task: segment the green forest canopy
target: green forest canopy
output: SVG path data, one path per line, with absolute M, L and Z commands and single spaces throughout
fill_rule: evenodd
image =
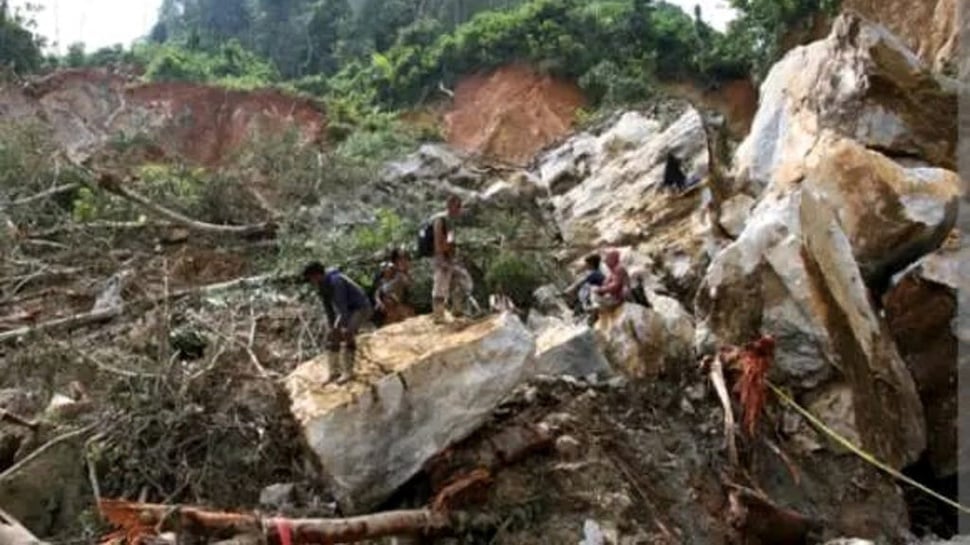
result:
M 143 65 L 147 79 L 207 82 L 240 87 L 283 85 L 334 101 L 330 106 L 350 118 L 380 109 L 391 110 L 420 102 L 441 84 L 449 85 L 460 75 L 516 61 L 527 61 L 542 70 L 576 80 L 597 104 L 617 104 L 646 99 L 658 80 L 691 80 L 707 84 L 762 71 L 780 55 L 780 38 L 821 12 L 836 10 L 838 0 L 730 0 L 740 15 L 723 34 L 706 25 L 699 7 L 692 15 L 660 0 L 163 0 L 157 20 L 147 37 L 128 50 L 119 45 L 89 53 L 78 43 L 62 58 L 42 59 L 42 41 L 29 27 L 29 18 L 11 15 L 4 0 L 0 5 L 0 57 L 7 67 L 21 74 L 62 66 L 92 66 L 120 63 Z

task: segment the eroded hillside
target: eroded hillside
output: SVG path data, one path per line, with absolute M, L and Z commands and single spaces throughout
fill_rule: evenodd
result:
M 0 109 L 5 120 L 21 122 L 39 121 L 52 129 L 59 145 L 75 160 L 82 161 L 112 144 L 143 143 L 145 157 L 155 160 L 185 159 L 198 164 L 212 166 L 221 164 L 235 151 L 254 138 L 266 138 L 294 130 L 303 142 L 319 142 L 323 140 L 326 118 L 322 108 L 312 101 L 275 91 L 239 91 L 188 83 L 141 83 L 134 78 L 102 69 L 62 70 L 19 87 L 7 86 L 0 94 Z
M 758 85 L 734 78 L 720 87 L 680 82 L 641 110 L 619 110 L 590 125 L 576 125 L 577 111 L 588 103 L 577 86 L 520 64 L 463 76 L 443 107 L 442 137 L 377 168 L 364 157 L 386 142 L 353 134 L 338 147 L 322 142 L 328 116 L 313 102 L 274 91 L 243 92 L 190 84 L 146 84 L 100 70 L 66 70 L 0 94 L 0 160 L 4 160 L 0 276 L 0 542 L 80 540 L 114 544 L 388 542 L 766 545 L 935 542 L 955 534 L 958 509 L 908 482 L 906 475 L 951 498 L 958 478 L 956 370 L 962 332 L 956 319 L 968 238 L 956 229 L 964 184 L 956 171 L 958 95 L 945 77 L 946 29 L 927 41 L 915 40 L 913 20 L 949 28 L 930 0 L 910 22 L 892 1 L 886 25 L 848 12 L 835 18 L 823 37 L 787 52 Z M 364 327 L 352 380 L 339 382 L 320 301 L 298 274 L 310 258 L 338 267 L 366 287 L 389 245 L 412 247 L 419 224 L 452 194 L 462 197 L 466 212 L 456 220 L 459 250 L 484 309 L 467 320 L 435 325 L 427 316 L 432 280 L 430 259 L 413 259 L 414 289 L 406 299 L 420 315 L 381 327 Z M 644 295 L 588 320 L 563 292 L 585 254 L 616 248 Z M 684 172 L 683 188 L 667 179 L 671 156 Z M 838 442 L 844 441 L 886 464 L 881 468 Z

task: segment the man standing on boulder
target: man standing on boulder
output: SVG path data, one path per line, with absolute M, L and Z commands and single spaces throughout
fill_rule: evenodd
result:
M 331 369 L 339 368 L 338 383 L 344 383 L 352 377 L 356 350 L 356 336 L 364 322 L 371 318 L 373 309 L 367 294 L 359 285 L 335 268 L 327 269 L 319 262 L 314 261 L 306 266 L 303 271 L 303 279 L 315 287 L 322 302 L 328 319 L 329 330 L 326 347 L 330 354 Z M 346 353 L 340 354 L 341 342 L 346 346 Z
M 454 226 L 448 221 L 458 217 L 461 212 L 462 203 L 459 197 L 453 195 L 448 198 L 446 211 L 433 216 L 428 225 L 433 243 L 431 250 L 433 257 L 433 283 L 432 298 L 433 320 L 439 324 L 445 322 L 445 305 L 450 301 L 453 315 L 460 318 L 463 314 L 462 307 L 471 294 L 472 280 L 468 272 L 457 263 Z

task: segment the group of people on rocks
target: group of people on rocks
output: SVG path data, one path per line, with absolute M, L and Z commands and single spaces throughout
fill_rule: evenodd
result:
M 408 304 L 409 290 L 414 282 L 411 273 L 411 257 L 405 249 L 396 248 L 391 250 L 376 272 L 370 295 L 355 281 L 335 267 L 328 268 L 318 261 L 310 262 L 303 270 L 303 279 L 315 288 L 323 304 L 329 326 L 326 347 L 336 365 L 338 384 L 349 380 L 353 372 L 357 336 L 363 324 L 370 322 L 379 327 L 399 322 L 414 316 L 416 311 Z M 446 323 L 446 308 L 456 318 L 463 318 L 466 303 L 475 302 L 471 296 L 473 285 L 472 277 L 457 259 L 454 221 L 462 212 L 462 202 L 456 195 L 447 199 L 445 210 L 432 216 L 421 228 L 418 234 L 417 253 L 419 258 L 431 258 L 433 268 L 432 319 L 435 324 Z M 588 315 L 591 323 L 595 322 L 600 312 L 616 308 L 627 301 L 646 303 L 643 297 L 631 283 L 630 275 L 621 263 L 619 250 L 609 250 L 605 254 L 606 275 L 601 270 L 600 254 L 586 256 L 584 273 L 562 293 L 575 301 L 577 313 Z M 493 308 L 508 309 L 510 303 L 506 303 Z
M 305 281 L 314 286 L 323 304 L 329 328 L 326 345 L 338 368 L 337 382 L 349 380 L 353 370 L 356 351 L 356 338 L 362 326 L 369 321 L 378 326 L 396 323 L 415 315 L 414 309 L 408 304 L 408 292 L 413 283 L 410 267 L 411 257 L 405 249 L 397 248 L 391 250 L 375 275 L 371 293 L 367 293 L 359 284 L 335 267 L 327 268 L 317 260 L 304 267 L 302 276 Z M 464 315 L 464 305 L 471 297 L 473 282 L 469 272 L 458 262 L 453 220 L 461 214 L 462 202 L 457 196 L 450 196 L 446 203 L 446 210 L 432 216 L 418 234 L 418 256 L 431 258 L 433 267 L 432 310 L 433 321 L 441 325 L 446 319 L 446 305 L 451 301 L 451 315 L 459 318 Z

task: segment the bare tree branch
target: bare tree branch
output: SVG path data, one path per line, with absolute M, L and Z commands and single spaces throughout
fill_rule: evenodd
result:
M 69 316 L 33 325 L 23 327 L 0 333 L 0 343 L 9 342 L 28 335 L 40 333 L 48 333 L 54 330 L 74 328 L 110 320 L 122 314 L 122 308 L 108 308 Z
M 115 175 L 108 173 L 102 173 L 97 178 L 99 187 L 107 191 L 137 204 L 156 215 L 196 231 L 217 234 L 240 236 L 246 237 L 275 234 L 276 225 L 271 222 L 249 225 L 219 225 L 198 221 L 164 207 L 125 187 Z
M 58 185 L 36 194 L 10 202 L 7 206 L 8 209 L 16 206 L 21 206 L 33 203 L 61 193 L 73 191 L 81 187 L 81 183 L 70 183 L 66 184 Z

